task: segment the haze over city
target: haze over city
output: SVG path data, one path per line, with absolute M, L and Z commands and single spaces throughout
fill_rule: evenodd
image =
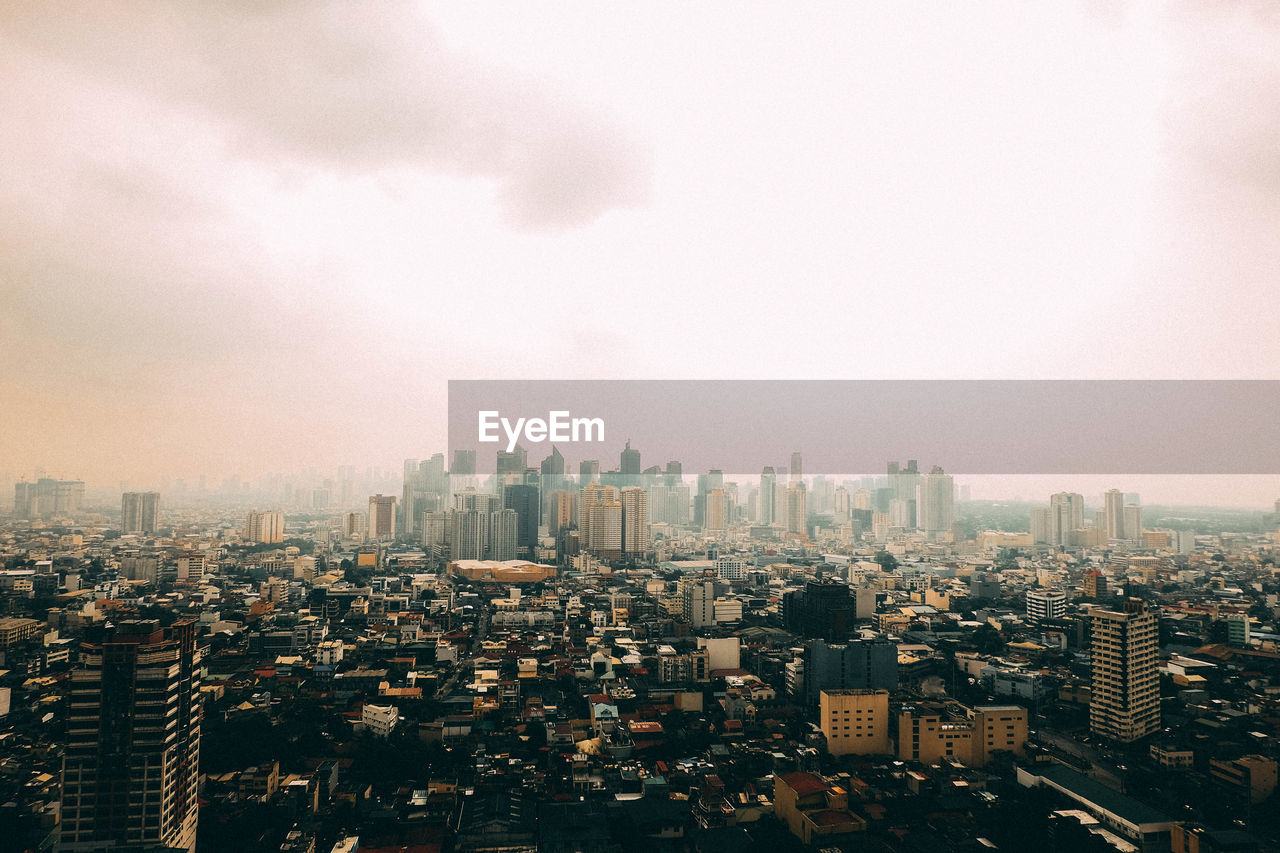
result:
M 1280 139 L 1272 97 L 1280 80 L 1280 25 L 1267 3 L 1084 3 L 960 7 L 817 4 L 802 15 L 765 3 L 733 16 L 686 6 L 382 4 L 376 17 L 342 4 L 283 3 L 246 11 L 221 5 L 165 15 L 115 4 L 17 4 L 0 13 L 0 114 L 10 130 L 0 142 L 0 326 L 6 368 L 0 376 L 0 471 L 16 479 L 41 469 L 101 486 L 373 464 L 394 470 L 401 458 L 444 446 L 446 380 L 508 376 L 562 378 L 1277 378 L 1280 338 L 1273 297 L 1280 209 L 1275 155 Z M 1235 481 L 1213 492 L 1215 502 L 1266 504 L 1276 488 Z M 1171 501 L 1209 493 L 1199 485 L 1170 492 Z

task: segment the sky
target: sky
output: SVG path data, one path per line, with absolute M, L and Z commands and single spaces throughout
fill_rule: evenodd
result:
M 463 378 L 1280 378 L 1280 315 L 1274 300 L 1280 261 L 1280 7 L 1241 0 L 810 4 L 641 3 L 56 3 L 2 6 L 0 14 L 0 474 L 48 473 L 103 483 L 376 464 L 389 468 L 444 448 L 446 381 Z M 1248 498 L 1272 501 L 1274 479 Z

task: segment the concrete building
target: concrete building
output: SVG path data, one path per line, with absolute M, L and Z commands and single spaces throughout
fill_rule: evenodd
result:
M 59 851 L 95 851 L 124 844 L 194 850 L 196 841 L 198 764 L 200 732 L 200 653 L 195 641 L 196 620 L 181 620 L 163 630 L 156 621 L 123 621 L 113 628 L 101 629 L 83 645 L 78 668 L 72 672 L 67 724 L 67 746 L 63 766 L 63 818 Z
M 1090 712 L 1090 728 L 1095 735 L 1125 743 L 1133 742 L 1158 730 L 1160 726 L 1160 708 L 1158 662 L 1158 619 L 1140 599 L 1129 598 L 1120 611 L 1095 609 L 1091 613 L 1091 638 L 1092 682 Z
M 1067 598 L 1064 591 L 1057 589 L 1031 588 L 1027 591 L 1025 596 L 1026 614 L 1028 619 L 1038 622 L 1045 619 L 1054 619 L 1066 616 Z
M 951 758 L 972 767 L 983 767 L 999 751 L 1023 755 L 1028 729 L 1027 710 L 1021 706 L 1009 705 L 978 706 L 971 709 L 956 704 L 922 703 L 903 706 L 898 716 L 898 756 L 900 760 L 934 764 Z
M 127 492 L 122 495 L 121 530 L 122 534 L 154 534 L 158 527 L 160 496 L 158 492 Z
M 889 692 L 885 690 L 857 689 L 821 690 L 819 708 L 820 727 L 826 739 L 828 752 L 833 755 L 891 755 L 890 730 Z
M 387 737 L 395 727 L 398 721 L 398 709 L 394 706 L 384 706 L 365 703 L 361 713 L 361 722 L 365 730 L 378 737 Z

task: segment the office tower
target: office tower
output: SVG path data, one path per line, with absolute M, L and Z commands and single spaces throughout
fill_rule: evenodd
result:
M 891 753 L 890 730 L 889 691 L 869 689 L 835 689 L 820 691 L 819 724 L 827 742 L 827 750 L 832 755 L 882 755 Z
M 723 488 L 717 488 L 709 491 L 704 498 L 704 514 L 705 518 L 703 526 L 704 531 L 710 533 L 722 533 L 728 528 L 728 498 Z
M 675 460 L 667 462 L 665 468 L 665 475 L 669 484 L 673 485 L 681 480 L 682 476 L 682 462 Z M 1276 502 L 1280 507 L 1280 501 Z M 1277 512 L 1280 513 L 1280 508 Z
M 808 535 L 807 524 L 807 492 L 802 481 L 786 488 L 786 530 L 790 533 L 806 539 Z
M 791 453 L 789 475 L 789 485 L 795 485 L 803 482 L 803 475 L 802 454 L 798 451 Z
M 125 534 L 136 533 L 151 534 L 157 531 L 160 499 L 159 492 L 127 492 L 122 495 L 122 513 L 121 532 Z
M 1108 587 L 1106 577 L 1097 569 L 1086 571 L 1084 575 L 1083 591 L 1085 597 L 1097 601 L 1104 599 L 1108 596 Z
M 641 455 L 639 451 L 632 448 L 628 439 L 624 448 L 620 455 L 620 462 L 619 471 L 625 477 L 637 477 L 641 472 Z
M 516 559 L 519 546 L 520 515 L 515 509 L 505 509 L 491 514 L 488 525 L 488 545 L 487 558 L 491 560 L 507 561 Z
M 620 500 L 622 507 L 622 550 L 625 555 L 643 555 L 648 549 L 650 537 L 650 527 L 648 505 L 648 492 L 642 487 L 622 488 Z
M 112 627 L 95 628 L 82 646 L 78 666 L 72 673 L 67 718 L 67 745 L 63 763 L 61 851 L 94 851 L 118 847 L 195 849 L 200 728 L 200 652 L 195 643 L 196 620 L 184 619 L 163 630 L 156 621 L 126 620 Z
M 1105 537 L 1109 540 L 1118 540 L 1126 538 L 1124 526 L 1124 496 L 1122 492 L 1116 489 L 1110 489 L 1104 495 L 1104 505 L 1102 519 L 1102 524 Z
M 515 483 L 521 482 L 527 466 L 527 451 L 517 444 L 512 451 L 498 451 L 496 455 L 496 478 L 500 487 L 510 482 Z
M 1048 518 L 1048 525 L 1045 538 L 1048 544 L 1062 546 L 1070 546 L 1072 532 L 1084 528 L 1084 498 L 1079 493 L 1063 493 L 1051 494 Z
M 550 454 L 541 461 L 540 465 L 541 483 L 543 495 L 546 496 L 565 488 L 565 460 L 557 448 L 553 446 Z
M 242 538 L 252 543 L 281 543 L 284 539 L 284 514 L 280 511 L 270 511 L 264 512 L 252 511 L 247 514 L 246 519 L 242 532 Z
M 832 642 L 844 642 L 853 630 L 856 614 L 856 604 L 848 584 L 829 581 L 811 580 L 801 589 L 784 593 L 782 604 L 783 627 L 787 630 L 805 637 L 819 638 Z
M 397 500 L 395 496 L 384 496 L 380 494 L 369 497 L 367 537 L 371 539 L 393 538 L 396 532 L 395 517 L 395 512 Z
M 589 536 L 583 543 L 583 547 L 601 557 L 616 558 L 622 555 L 623 506 L 618 498 L 617 490 L 606 486 L 608 492 L 599 503 L 589 506 Z
M 535 486 L 518 484 L 507 486 L 503 495 L 503 508 L 515 511 L 518 520 L 516 548 L 524 551 L 531 558 L 538 543 L 540 520 L 539 489 Z M 514 559 L 514 557 L 502 558 L 505 559 Z
M 699 579 L 686 579 L 681 581 L 679 586 L 682 600 L 683 616 L 693 630 L 713 625 L 714 623 L 715 581 Z
M 600 464 L 598 460 L 582 460 L 579 465 L 579 486 L 584 487 L 591 483 L 600 483 Z
M 1065 616 L 1066 612 L 1067 599 L 1064 591 L 1055 589 L 1032 588 L 1027 590 L 1025 598 L 1026 614 L 1029 619 L 1037 622 L 1046 619 L 1056 619 Z
M 1143 538 L 1142 508 L 1138 505 L 1129 504 L 1124 506 L 1124 531 L 1126 539 L 1140 542 Z
M 954 523 L 954 487 L 953 478 L 945 473 L 941 467 L 935 465 L 930 472 L 921 478 L 917 500 L 917 525 L 927 536 L 936 537 L 950 533 Z
M 763 525 L 772 525 L 777 518 L 776 507 L 776 488 L 777 482 L 775 469 L 770 466 L 765 466 L 762 471 L 760 482 L 759 511 L 757 517 L 758 522 Z
M 452 463 L 449 470 L 450 475 L 473 476 L 476 474 L 476 452 L 473 450 L 453 450 Z
M 896 645 L 884 639 L 864 640 L 833 645 L 821 639 L 812 641 L 806 645 L 804 670 L 805 674 L 804 690 L 806 705 L 810 708 L 817 707 L 822 690 L 871 689 L 894 691 L 898 687 L 898 659 Z
M 1141 599 L 1126 598 L 1121 610 L 1091 610 L 1091 638 L 1092 684 L 1090 711 L 1090 729 L 1095 735 L 1125 743 L 1132 742 L 1160 730 L 1160 705 L 1158 663 L 1158 619 Z

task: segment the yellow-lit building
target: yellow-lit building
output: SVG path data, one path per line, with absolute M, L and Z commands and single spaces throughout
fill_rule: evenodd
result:
M 898 756 L 900 760 L 934 764 L 950 759 L 970 766 L 981 767 L 988 763 L 997 752 L 1005 751 L 1018 755 L 1024 754 L 1028 728 L 1026 709 L 1015 705 L 980 706 L 970 709 L 959 705 L 943 706 L 937 702 L 903 706 L 898 716 Z
M 820 696 L 820 724 L 827 741 L 827 748 L 831 755 L 891 755 L 890 733 L 889 692 L 885 690 L 863 689 L 844 689 L 840 690 L 822 690 Z
M 532 583 L 556 577 L 556 567 L 519 560 L 502 561 L 482 560 L 457 560 L 449 563 L 447 569 L 448 573 L 475 581 L 486 581 L 507 584 Z

